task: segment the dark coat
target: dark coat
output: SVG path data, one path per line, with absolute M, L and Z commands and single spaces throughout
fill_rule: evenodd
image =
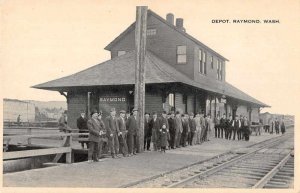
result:
M 285 125 L 283 121 L 281 124 L 281 130 L 282 134 L 285 133 Z
M 120 116 L 117 120 L 117 125 L 120 133 L 121 132 L 122 132 L 122 136 L 125 136 L 127 131 L 126 124 L 126 122 L 125 117 L 123 120 Z
M 151 121 L 149 117 L 148 120 L 145 118 L 144 123 L 144 137 L 151 137 L 152 135 L 152 128 L 150 126 L 150 121 Z
M 189 119 L 189 127 L 191 132 L 195 132 L 196 130 L 196 123 L 194 119 L 189 118 L 188 121 Z
M 160 134 L 160 146 L 162 147 L 166 147 L 168 144 L 168 134 L 167 129 L 162 129 L 161 127 Z
M 185 119 L 182 121 L 183 131 L 182 133 L 188 133 L 189 129 L 190 131 L 189 126 L 189 121 L 186 119 Z
M 226 125 L 226 118 L 223 118 L 223 116 L 220 120 L 220 127 L 223 128 L 227 128 Z
M 159 140 L 159 135 L 160 125 L 159 118 L 156 118 L 155 122 L 153 118 L 150 120 L 150 126 L 152 129 L 152 140 L 153 142 L 157 142 L 158 138 Z
M 106 124 L 107 135 L 110 136 L 110 134 L 118 134 L 119 132 L 118 124 L 117 123 L 117 119 L 118 121 L 117 117 L 108 116 L 105 120 Z
M 137 133 L 138 128 L 137 124 L 137 120 L 136 119 L 133 115 L 129 117 L 126 124 L 127 124 L 128 132 L 128 134 L 132 135 L 136 135 Z
M 183 129 L 182 125 L 182 121 L 181 118 L 179 118 L 175 117 L 174 122 L 174 126 L 176 133 L 179 132 L 181 132 L 182 134 Z
M 169 130 L 170 134 L 175 134 L 175 127 L 174 118 L 169 118 L 168 121 L 169 126 Z
M 101 128 L 100 123 L 99 121 L 92 118 L 88 120 L 87 125 L 89 132 L 89 141 L 98 142 L 100 141 L 100 132 Z
M 81 116 L 77 119 L 77 128 L 80 130 L 87 130 L 88 129 L 87 126 L 87 121 L 84 117 L 83 119 Z
M 279 129 L 279 126 L 280 124 L 278 120 L 276 120 L 275 123 L 275 129 Z

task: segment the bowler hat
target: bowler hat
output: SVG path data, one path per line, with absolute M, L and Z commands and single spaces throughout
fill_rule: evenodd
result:
M 132 112 L 137 111 L 139 110 L 136 108 L 135 107 L 132 111 Z

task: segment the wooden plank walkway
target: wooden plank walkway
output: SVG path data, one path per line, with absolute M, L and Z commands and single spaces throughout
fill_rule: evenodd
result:
M 102 162 L 92 163 L 82 162 L 32 170 L 7 174 L 3 174 L 3 186 L 6 187 L 68 187 L 102 187 L 111 188 L 120 187 L 127 184 L 172 170 L 207 159 L 213 156 L 218 155 L 235 148 L 242 148 L 255 143 L 274 137 L 276 136 L 264 133 L 260 136 L 252 136 L 249 142 L 241 141 L 230 141 L 223 139 L 217 139 L 213 138 L 208 142 L 201 145 L 192 146 L 168 151 L 164 154 L 159 152 L 145 152 L 132 157 L 116 159 L 106 158 Z

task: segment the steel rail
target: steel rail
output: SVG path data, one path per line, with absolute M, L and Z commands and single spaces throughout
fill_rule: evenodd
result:
M 259 188 L 263 188 L 269 181 L 279 170 L 280 168 L 284 166 L 289 159 L 290 159 L 292 151 L 290 153 L 283 158 L 280 162 L 259 181 L 253 186 L 252 185 L 252 189 Z
M 291 135 L 285 135 L 278 138 L 276 138 L 276 140 L 269 143 L 265 145 L 264 146 L 249 152 L 249 153 L 244 154 L 226 162 L 214 167 L 200 173 L 187 178 L 177 182 L 169 185 L 167 188 L 174 188 L 179 187 L 179 186 L 184 184 L 197 178 L 204 178 L 217 172 L 230 166 L 231 166 L 237 162 L 246 158 L 263 149 L 279 143 L 284 139 L 288 138 Z

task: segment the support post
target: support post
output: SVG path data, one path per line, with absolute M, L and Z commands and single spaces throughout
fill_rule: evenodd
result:
M 147 6 L 137 6 L 136 11 L 136 15 L 135 38 L 135 47 L 136 55 L 135 78 L 135 85 L 134 106 L 137 110 L 138 108 L 138 117 L 137 121 L 138 129 L 137 133 L 138 137 L 138 145 L 137 149 L 138 153 L 143 151 L 144 136 L 144 123 L 145 101 L 145 65 L 146 43 L 147 20 Z
M 87 114 L 86 116 L 89 120 L 90 116 L 90 98 L 91 92 L 88 92 L 87 95 Z
M 216 119 L 217 115 L 217 100 L 215 95 L 215 111 L 214 116 Z

